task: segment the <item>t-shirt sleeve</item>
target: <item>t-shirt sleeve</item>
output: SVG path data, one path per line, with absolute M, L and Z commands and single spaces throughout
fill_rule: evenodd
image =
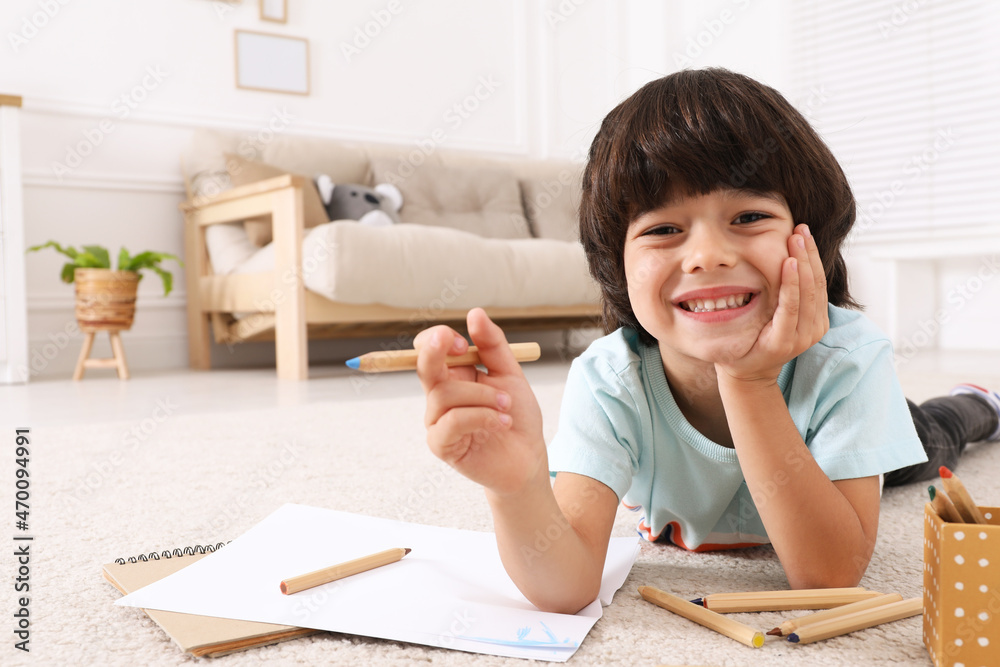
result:
M 613 490 L 620 501 L 631 485 L 633 473 L 637 468 L 641 428 L 635 399 L 626 381 L 604 359 L 584 356 L 574 360 L 568 375 L 560 413 L 558 431 L 548 447 L 549 468 L 551 472 L 570 472 L 586 476 L 601 482 Z
M 883 339 L 865 344 L 843 355 L 837 363 L 825 363 L 824 368 L 812 369 L 821 380 L 814 385 L 812 400 L 815 406 L 803 438 L 817 463 L 832 480 L 874 476 L 927 460 L 912 420 L 906 400 L 894 369 L 891 344 Z

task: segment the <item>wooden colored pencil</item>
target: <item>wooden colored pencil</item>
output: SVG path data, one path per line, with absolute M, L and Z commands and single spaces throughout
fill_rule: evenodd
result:
M 938 491 L 932 484 L 928 489 L 933 510 L 946 522 L 964 523 L 965 522 L 954 505 L 951 501 L 946 493 Z
M 830 588 L 828 589 L 805 589 L 713 594 L 691 601 L 713 611 L 721 613 L 821 609 L 827 609 L 878 596 L 882 593 L 858 588 Z
M 753 648 L 759 648 L 764 645 L 765 638 L 762 632 L 751 627 L 661 590 L 648 586 L 642 586 L 637 590 L 645 600 L 731 638 Z
M 366 372 L 382 372 L 412 370 L 416 370 L 418 352 L 414 349 L 367 353 L 346 362 L 349 367 Z M 536 361 L 541 354 L 539 343 L 514 343 L 509 345 L 517 362 Z M 470 346 L 467 352 L 461 355 L 452 355 L 446 356 L 445 361 L 449 367 L 458 366 L 473 366 L 481 363 L 477 346 Z
M 939 473 L 942 479 L 942 486 L 952 502 L 966 523 L 972 523 L 987 524 L 986 519 L 960 479 L 956 476 L 945 466 L 940 466 Z
M 803 644 L 838 636 L 884 623 L 890 622 L 917 615 L 922 613 L 923 605 L 923 597 L 918 597 L 891 603 L 877 607 L 805 626 L 788 635 L 788 640 L 793 643 Z
M 780 636 L 788 635 L 804 626 L 884 605 L 893 602 L 897 602 L 903 599 L 901 595 L 895 593 L 887 594 L 828 609 L 811 614 L 790 619 L 765 634 Z
M 412 550 L 408 548 L 393 548 L 387 550 L 283 580 L 280 584 L 281 592 L 288 595 L 321 585 L 398 561 Z

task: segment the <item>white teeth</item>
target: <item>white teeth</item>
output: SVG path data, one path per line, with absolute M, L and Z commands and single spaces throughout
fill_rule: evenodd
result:
M 683 308 L 692 312 L 713 312 L 717 310 L 722 310 L 741 307 L 747 304 L 751 298 L 751 294 L 747 293 L 740 295 L 731 295 L 713 300 L 695 299 L 682 302 L 681 304 Z

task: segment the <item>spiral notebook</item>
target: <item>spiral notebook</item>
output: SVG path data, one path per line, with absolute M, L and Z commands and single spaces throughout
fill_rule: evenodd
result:
M 329 631 L 483 654 L 564 662 L 573 656 L 627 577 L 639 550 L 638 536 L 610 538 L 599 597 L 575 615 L 540 611 L 525 598 L 505 572 L 493 532 L 469 531 L 393 520 L 289 503 L 285 504 L 220 551 L 117 601 L 116 605 L 311 627 Z M 400 545 L 413 551 L 396 564 L 338 580 L 298 595 L 282 595 L 278 583 L 291 573 L 309 572 Z
M 251 648 L 280 642 L 316 633 L 317 630 L 292 626 L 227 619 L 173 612 L 144 609 L 145 613 L 164 630 L 181 649 L 198 657 L 216 657 Z M 199 560 L 222 544 L 211 547 L 193 547 L 160 554 L 152 553 L 124 559 L 103 566 L 103 575 L 113 586 L 126 595 L 170 575 Z

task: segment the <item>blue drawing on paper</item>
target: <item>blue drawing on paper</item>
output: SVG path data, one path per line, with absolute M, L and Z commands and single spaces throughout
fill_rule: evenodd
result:
M 540 622 L 542 633 L 533 632 L 534 628 L 530 626 L 519 628 L 516 633 L 516 639 L 465 636 L 461 636 L 462 639 L 502 645 L 526 647 L 569 648 L 578 648 L 579 644 L 569 638 L 560 640 L 544 622 Z

